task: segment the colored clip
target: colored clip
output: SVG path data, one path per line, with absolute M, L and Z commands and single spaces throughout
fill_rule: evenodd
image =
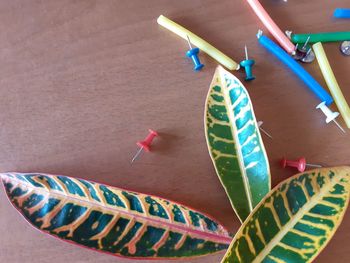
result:
M 266 130 L 261 127 L 263 125 L 263 121 L 258 121 L 257 124 L 260 130 L 267 136 L 271 139 L 272 139 L 272 137 Z

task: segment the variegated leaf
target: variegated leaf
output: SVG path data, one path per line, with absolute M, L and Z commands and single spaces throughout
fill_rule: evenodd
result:
M 274 188 L 260 203 L 246 220 L 234 238 L 222 262 L 239 263 L 251 262 L 256 263 L 278 263 L 311 262 L 321 251 L 332 237 L 341 222 L 349 202 L 350 180 L 350 167 L 336 167 L 319 169 L 298 174 L 284 181 Z
M 205 131 L 209 152 L 219 178 L 238 217 L 243 222 L 253 209 L 270 190 L 270 173 L 268 160 L 255 117 L 251 101 L 248 92 L 237 78 L 220 66 L 218 66 L 215 72 L 207 97 L 205 112 Z
M 0 175 L 7 194 L 11 202 L 25 218 L 34 226 L 44 232 L 57 237 L 89 248 L 119 256 L 154 259 L 159 258 L 181 258 L 205 255 L 226 249 L 232 239 L 227 232 L 218 222 L 199 212 L 179 204 L 160 198 L 104 185 L 84 180 L 61 176 L 42 174 L 5 173 Z

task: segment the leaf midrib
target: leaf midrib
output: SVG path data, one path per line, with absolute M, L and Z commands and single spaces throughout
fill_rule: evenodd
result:
M 89 201 L 80 199 L 74 196 L 62 194 L 61 192 L 56 192 L 48 191 L 47 189 L 34 187 L 30 184 L 21 180 L 1 174 L 0 177 L 4 183 L 4 179 L 2 177 L 6 176 L 6 178 L 11 178 L 9 179 L 15 181 L 19 184 L 25 184 L 29 188 L 34 189 L 34 191 L 47 193 L 51 196 L 55 196 L 64 197 L 63 199 L 72 199 L 77 200 L 82 203 L 89 204 L 89 206 L 98 206 L 110 211 L 116 211 L 119 213 L 123 213 L 133 217 L 140 218 L 144 220 L 149 221 L 156 223 L 155 225 L 159 224 L 181 230 L 181 232 L 189 232 L 197 235 L 203 237 L 207 237 L 217 241 L 219 241 L 225 244 L 231 244 L 232 238 L 221 235 L 208 232 L 204 231 L 197 230 L 190 227 L 190 225 L 182 226 L 175 223 L 159 220 L 152 217 L 148 217 L 144 215 L 135 214 L 129 211 L 127 211 L 117 208 L 102 205 L 102 204 Z
M 224 80 L 225 86 L 223 89 L 223 92 L 225 103 L 226 112 L 228 113 L 230 122 L 233 124 L 231 125 L 230 126 L 231 132 L 234 137 L 234 141 L 237 142 L 235 145 L 237 148 L 237 155 L 239 159 L 239 165 L 242 175 L 243 183 L 247 198 L 249 210 L 250 214 L 253 210 L 252 198 L 246 171 L 243 169 L 242 165 L 244 162 L 242 154 L 241 148 L 236 130 L 232 126 L 236 127 L 234 123 L 234 117 L 233 110 L 231 111 L 228 107 L 227 109 L 227 105 L 232 105 L 230 101 L 230 98 L 228 88 L 225 81 Z M 220 77 L 221 81 L 224 77 L 223 75 L 222 77 L 222 73 L 220 70 Z M 246 218 L 239 219 L 243 222 Z
M 271 251 L 281 240 L 288 232 L 307 212 L 304 211 L 309 211 L 326 193 L 330 191 L 330 189 L 340 182 L 340 180 L 344 178 L 342 176 L 337 180 L 331 180 L 327 186 L 326 187 L 322 187 L 318 193 L 314 196 L 310 198 L 310 199 L 295 215 L 287 224 L 285 224 L 281 231 L 279 231 L 277 235 L 271 240 L 265 248 L 266 249 L 262 250 L 252 262 L 253 263 L 260 263 Z

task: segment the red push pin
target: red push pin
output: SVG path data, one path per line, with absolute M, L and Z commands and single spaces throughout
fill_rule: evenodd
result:
M 154 138 L 158 136 L 158 133 L 155 131 L 151 129 L 149 129 L 149 133 L 145 139 L 145 140 L 137 142 L 136 144 L 140 147 L 131 161 L 132 164 L 135 160 L 136 160 L 143 150 L 144 149 L 148 152 L 152 151 L 151 150 L 150 147 Z
M 300 172 L 304 172 L 307 166 L 312 167 L 320 168 L 322 167 L 321 165 L 311 164 L 306 163 L 306 159 L 303 157 L 302 157 L 295 161 L 291 160 L 287 160 L 284 156 L 283 159 L 281 161 L 281 165 L 283 168 L 290 167 L 295 167 Z

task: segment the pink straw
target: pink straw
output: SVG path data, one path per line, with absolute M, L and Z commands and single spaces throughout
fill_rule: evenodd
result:
M 281 30 L 272 19 L 263 7 L 258 0 L 247 0 L 247 1 L 250 5 L 256 14 L 270 32 L 280 44 L 288 53 L 293 54 L 295 53 L 295 46 Z

